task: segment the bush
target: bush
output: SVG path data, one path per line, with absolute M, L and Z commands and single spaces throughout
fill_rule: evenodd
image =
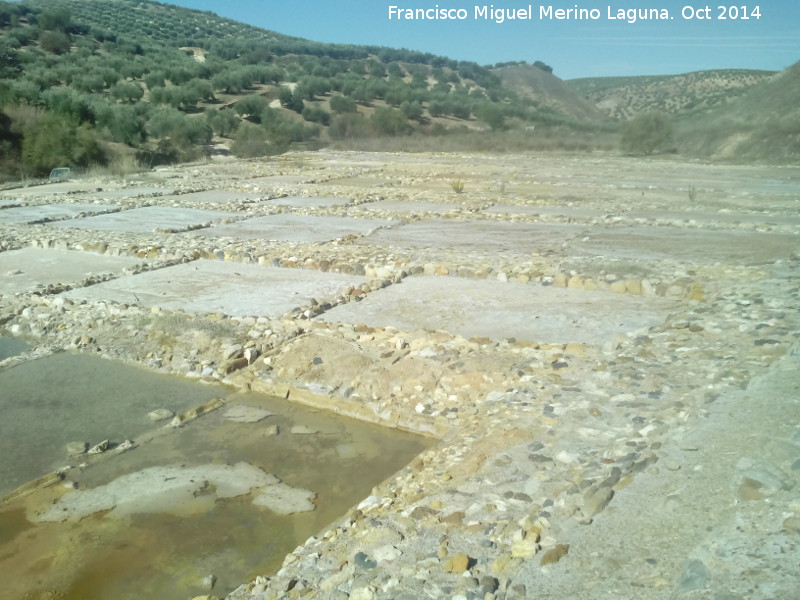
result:
M 73 120 L 51 113 L 38 113 L 23 126 L 22 157 L 24 166 L 35 174 L 44 175 L 56 166 L 86 166 L 103 163 L 105 158 L 93 131 L 87 124 L 79 126 Z
M 337 95 L 330 98 L 330 107 L 333 112 L 338 114 L 353 113 L 357 113 L 357 107 L 356 103 L 353 99 L 343 95 Z
M 621 143 L 622 150 L 629 153 L 647 155 L 668 149 L 672 141 L 673 130 L 672 125 L 666 115 L 656 112 L 649 112 L 638 116 L 626 123 L 622 130 Z
M 399 110 L 386 107 L 380 107 L 375 110 L 371 117 L 371 123 L 378 133 L 382 135 L 393 136 L 399 136 L 409 134 L 412 129 L 404 113 Z
M 288 149 L 288 141 L 284 140 L 277 141 L 269 139 L 268 133 L 262 128 L 249 123 L 243 123 L 237 132 L 233 143 L 231 146 L 231 152 L 236 156 L 242 158 L 279 154 Z
M 400 109 L 408 119 L 413 120 L 418 120 L 422 117 L 423 113 L 423 109 L 420 103 L 416 101 L 411 102 L 407 101 L 400 104 Z
M 240 116 L 246 118 L 248 117 L 257 122 L 260 122 L 261 115 L 267 107 L 267 101 L 262 95 L 248 95 L 237 102 L 234 106 L 234 111 Z
M 55 54 L 64 54 L 69 52 L 71 47 L 71 40 L 69 35 L 61 31 L 44 31 L 39 37 L 39 43 L 41 48 L 47 52 Z
M 217 135 L 223 136 L 227 137 L 239 127 L 240 120 L 235 114 L 233 110 L 218 110 L 210 108 L 206 110 L 205 115 L 207 121 Z
M 307 107 L 301 113 L 305 121 L 316 122 L 326 126 L 330 124 L 330 113 L 329 113 L 320 107 L 315 106 Z
M 144 93 L 142 87 L 133 82 L 124 82 L 122 81 L 115 84 L 110 91 L 111 97 L 120 102 L 125 102 L 132 103 L 142 99 Z
M 328 132 L 330 138 L 334 140 L 355 139 L 364 138 L 369 136 L 371 132 L 367 119 L 362 115 L 355 113 L 345 113 L 333 117 Z

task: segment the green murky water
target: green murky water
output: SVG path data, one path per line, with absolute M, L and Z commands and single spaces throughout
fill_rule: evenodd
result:
M 3 459 L 0 463 L 0 497 L 23 483 L 70 463 L 65 446 L 71 442 L 84 442 L 93 445 L 106 439 L 118 443 L 136 436 L 154 426 L 146 414 L 158 408 L 181 411 L 228 393 L 224 388 L 205 386 L 187 379 L 158 374 L 139 367 L 90 355 L 61 353 L 0 369 L 0 438 L 3 444 Z
M 31 516 L 56 502 L 67 490 L 60 485 L 43 490 L 12 505 L 0 507 L 0 574 L 6 582 L 0 598 L 42 600 L 49 597 L 64 600 L 131 600 L 150 599 L 179 600 L 209 593 L 202 580 L 212 573 L 218 579 L 212 593 L 220 597 L 257 575 L 273 573 L 279 568 L 285 554 L 325 528 L 371 492 L 371 488 L 407 464 L 417 454 L 431 444 L 432 440 L 355 421 L 259 394 L 236 394 L 226 397 L 226 406 L 178 429 L 149 428 L 149 433 L 127 435 L 141 444 L 135 450 L 101 460 L 84 470 L 74 469 L 67 474 L 79 490 L 90 490 L 150 467 L 169 465 L 250 464 L 278 477 L 284 484 L 313 491 L 315 510 L 282 516 L 252 503 L 250 494 L 229 499 L 198 503 L 197 509 L 183 516 L 155 512 L 116 518 L 113 512 L 100 511 L 77 521 L 30 523 Z M 274 414 L 256 423 L 235 422 L 226 417 L 226 410 L 239 404 L 267 409 Z M 91 406 L 126 396 L 118 378 L 117 395 L 96 397 Z M 194 382 L 179 380 L 213 398 L 225 395 Z M 119 365 L 112 363 L 101 365 L 112 372 Z M 130 414 L 140 418 L 140 404 Z
M 0 337 L 0 361 L 13 356 L 16 356 L 29 348 L 29 344 L 22 340 L 10 337 Z

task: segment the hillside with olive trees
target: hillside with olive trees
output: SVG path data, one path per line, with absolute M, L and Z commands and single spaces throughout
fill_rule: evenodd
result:
M 759 101 L 744 101 L 762 87 L 783 95 L 772 73 L 744 71 L 696 73 L 683 76 L 562 81 L 546 63 L 519 61 L 488 66 L 410 50 L 314 42 L 243 24 L 213 14 L 148 0 L 0 0 L 0 180 L 23 180 L 45 176 L 54 167 L 102 168 L 117 172 L 220 155 L 247 157 L 277 154 L 293 148 L 335 147 L 374 150 L 462 150 L 499 152 L 539 150 L 615 150 L 627 119 L 655 110 L 669 115 L 674 144 L 658 144 L 652 152 L 678 151 L 700 156 L 758 160 L 758 152 L 740 152 L 746 145 L 728 143 L 723 153 L 712 143 L 730 123 L 723 115 L 734 107 L 743 124 L 761 123 L 746 111 L 759 111 Z M 784 115 L 792 97 L 781 95 L 768 124 L 774 131 L 765 137 L 771 160 L 790 155 L 783 151 L 793 143 L 781 133 L 793 117 Z M 692 125 L 692 115 L 702 115 L 701 127 Z M 706 124 L 717 123 L 713 132 Z
M 536 122 L 558 129 L 591 131 L 594 126 L 507 87 L 489 67 L 419 52 L 379 47 L 317 43 L 246 25 L 216 15 L 145 0 L 24 0 L 18 3 L 0 2 L 0 127 L 4 130 L 1 162 L 7 178 L 42 176 L 55 166 L 155 164 L 193 160 L 212 153 L 230 153 L 243 157 L 279 153 L 298 145 L 373 143 L 378 139 L 390 144 L 407 137 L 411 146 L 441 145 L 457 139 L 456 144 L 469 146 L 475 132 L 503 133 Z M 556 138 L 569 141 L 569 132 Z

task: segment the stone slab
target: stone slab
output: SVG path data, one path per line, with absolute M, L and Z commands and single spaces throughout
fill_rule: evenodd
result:
M 109 256 L 88 252 L 33 248 L 26 248 L 0 253 L 0 295 L 31 292 L 42 286 L 53 284 L 77 282 L 92 274 L 111 273 L 120 273 L 123 269 L 141 262 L 138 258 Z
M 144 197 L 169 195 L 175 191 L 171 188 L 157 188 L 137 187 L 135 188 L 106 189 L 88 194 L 89 197 L 115 199 L 122 199 Z
M 250 203 L 263 198 L 262 194 L 257 193 L 232 190 L 209 190 L 207 191 L 195 192 L 167 197 L 163 199 L 167 201 L 172 200 L 179 204 L 189 203 L 206 204 L 223 204 L 235 202 Z
M 269 204 L 294 207 L 321 207 L 342 206 L 350 203 L 352 199 L 337 197 L 307 196 L 289 196 L 282 198 L 277 198 L 269 201 Z
M 276 186 L 293 185 L 301 184 L 307 182 L 309 178 L 307 176 L 293 175 L 275 175 L 249 179 L 243 182 L 245 185 L 264 187 Z
M 570 253 L 575 256 L 606 257 L 639 260 L 676 260 L 697 263 L 730 262 L 749 265 L 762 264 L 789 257 L 800 248 L 800 236 L 785 234 L 776 234 L 745 231 L 725 231 L 693 229 L 639 227 L 619 227 L 592 230 L 585 238 L 572 241 L 569 247 Z
M 579 207 L 549 206 L 523 205 L 501 204 L 497 204 L 483 210 L 482 212 L 493 214 L 519 214 L 537 216 L 556 216 L 586 218 L 598 217 L 606 214 L 599 210 L 591 208 Z
M 420 276 L 406 278 L 400 283 L 370 294 L 364 301 L 337 306 L 316 319 L 328 322 L 365 323 L 370 326 L 391 326 L 408 330 L 443 330 L 466 337 L 486 337 L 492 339 L 512 338 L 540 343 L 577 343 L 601 345 L 610 340 L 614 334 L 633 331 L 663 323 L 667 309 L 674 305 L 665 299 L 563 289 L 518 283 L 462 279 L 454 277 L 434 277 Z
M 376 228 L 393 224 L 395 221 L 371 219 L 361 219 L 345 217 L 323 217 L 280 214 L 256 218 L 213 227 L 205 230 L 193 232 L 190 234 L 207 237 L 227 237 L 239 239 L 252 239 L 306 243 L 331 241 L 347 235 L 360 235 L 367 234 Z
M 357 206 L 357 210 L 376 212 L 380 211 L 410 213 L 420 213 L 425 212 L 439 214 L 464 209 L 465 205 L 449 203 L 442 203 L 418 201 L 408 201 L 382 200 Z
M 97 185 L 92 183 L 76 181 L 69 181 L 65 182 L 53 183 L 13 189 L 0 192 L 0 197 L 7 198 L 18 198 L 36 196 L 43 196 L 55 194 L 60 194 L 73 193 L 83 191 L 87 192 L 96 190 Z
M 121 278 L 89 287 L 76 289 L 62 294 L 70 299 L 115 301 L 174 311 L 179 310 L 195 313 L 222 313 L 233 316 L 254 316 L 279 317 L 296 307 L 309 304 L 311 299 L 333 297 L 348 285 L 360 285 L 366 281 L 365 277 L 296 269 L 285 269 L 248 264 L 207 260 L 200 260 L 192 262 Z
M 47 205 L 24 206 L 6 209 L 0 212 L 0 223 L 21 224 L 32 223 L 53 220 L 72 219 L 81 215 L 106 212 L 115 210 L 119 207 L 111 205 L 81 204 L 49 204 Z
M 779 215 L 733 212 L 702 212 L 658 210 L 632 210 L 626 213 L 625 217 L 672 221 L 676 222 L 692 222 L 704 224 L 723 224 L 727 225 L 740 223 L 744 224 L 777 226 L 784 225 L 793 225 L 800 228 L 800 216 L 794 217 L 783 215 Z
M 188 228 L 201 226 L 216 221 L 237 215 L 233 213 L 195 209 L 150 206 L 122 211 L 106 215 L 49 223 L 48 226 L 64 228 L 74 228 L 89 229 L 99 231 L 118 231 L 141 232 L 184 230 Z
M 364 243 L 405 247 L 451 248 L 472 251 L 506 251 L 528 253 L 536 249 L 547 248 L 561 244 L 567 239 L 582 232 L 585 228 L 578 225 L 498 222 L 492 221 L 432 219 L 425 221 L 412 223 L 389 229 L 384 229 L 376 232 L 359 243 Z

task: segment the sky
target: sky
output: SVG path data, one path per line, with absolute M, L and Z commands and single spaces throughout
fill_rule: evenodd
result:
M 675 74 L 702 70 L 727 68 L 782 70 L 800 60 L 800 0 L 713 0 L 709 3 L 689 0 L 554 0 L 550 3 L 530 4 L 523 0 L 510 2 L 497 0 L 492 4 L 454 0 L 407 1 L 401 0 L 172 0 L 168 3 L 207 11 L 272 31 L 316 41 L 407 48 L 486 65 L 510 61 L 545 62 L 561 78 Z M 464 10 L 452 19 L 390 19 L 391 6 L 401 9 Z M 500 22 L 475 13 L 482 7 L 529 12 L 531 17 Z M 630 9 L 654 9 L 667 19 L 630 19 L 625 12 Z M 539 14 L 543 7 L 552 7 L 552 17 Z M 558 8 L 565 12 L 568 18 L 556 19 Z

